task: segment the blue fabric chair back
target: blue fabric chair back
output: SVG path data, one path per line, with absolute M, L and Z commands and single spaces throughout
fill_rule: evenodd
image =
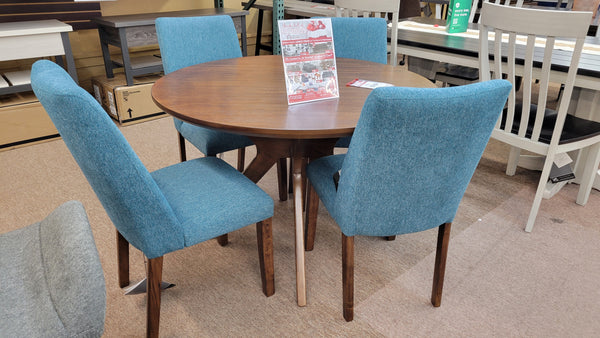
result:
M 331 18 L 336 57 L 356 59 L 387 64 L 387 24 L 384 18 L 364 18 L 342 17 Z
M 220 16 L 184 17 L 165 17 L 156 19 L 155 24 L 165 74 L 193 65 L 223 59 L 242 57 L 239 42 L 233 21 L 230 16 L 224 15 Z
M 51 118 L 66 144 L 119 232 L 134 246 L 140 250 L 150 259 L 184 247 L 184 237 L 182 228 L 172 209 L 153 179 L 116 126 L 99 104 L 91 95 L 77 85 L 69 75 L 59 66 L 49 60 L 40 60 L 33 65 L 31 77 L 33 90 Z
M 490 137 L 493 128 L 507 99 L 512 84 L 502 79 L 458 87 L 429 89 L 392 87 L 375 89 L 367 98 L 341 169 L 341 176 L 335 202 L 335 219 L 346 236 L 358 235 L 385 236 L 422 231 L 452 221 L 468 184 Z

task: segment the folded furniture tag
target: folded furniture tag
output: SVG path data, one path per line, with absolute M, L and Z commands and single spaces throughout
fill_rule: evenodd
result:
M 448 14 L 447 18 L 446 31 L 449 33 L 457 33 L 466 32 L 468 27 L 471 2 L 470 0 L 450 0 L 448 8 Z
M 352 86 L 356 87 L 372 89 L 380 87 L 391 87 L 394 85 L 392 84 L 374 81 L 365 80 L 361 79 L 354 79 L 346 84 L 346 86 Z

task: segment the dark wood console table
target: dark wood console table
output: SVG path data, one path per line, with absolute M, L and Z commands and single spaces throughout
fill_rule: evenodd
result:
M 106 74 L 110 78 L 114 77 L 113 71 L 114 67 L 123 67 L 128 85 L 133 85 L 133 77 L 162 71 L 162 63 L 159 56 L 150 56 L 135 58 L 129 56 L 129 48 L 134 47 L 154 44 L 158 44 L 154 22 L 157 17 L 186 17 L 195 16 L 228 15 L 232 17 L 237 32 L 241 34 L 242 50 L 243 55 L 247 55 L 246 16 L 249 11 L 223 8 L 207 8 L 205 9 L 154 13 L 97 17 L 92 20 L 98 25 L 98 27 Z M 122 58 L 111 59 L 108 45 L 116 46 L 121 49 Z

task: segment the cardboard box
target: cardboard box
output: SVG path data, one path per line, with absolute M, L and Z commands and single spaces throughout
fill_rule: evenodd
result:
M 57 138 L 60 136 L 50 118 L 41 104 L 32 92 L 25 92 L 16 94 L 0 95 L 0 150 L 6 150 L 21 146 Z
M 161 76 L 152 76 L 138 77 L 134 78 L 134 85 L 127 86 L 124 74 L 115 74 L 115 78 L 108 78 L 104 76 L 92 78 L 93 95 L 112 118 L 123 125 L 150 119 L 166 116 L 162 109 L 155 105 L 151 97 L 151 88 L 153 84 Z

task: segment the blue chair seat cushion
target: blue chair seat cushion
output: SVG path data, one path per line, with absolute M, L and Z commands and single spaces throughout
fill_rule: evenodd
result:
M 201 242 L 236 230 L 248 225 L 264 220 L 273 216 L 273 199 L 251 181 L 224 161 L 213 157 L 205 157 L 183 162 L 155 171 L 151 174 L 183 227 L 185 246 L 190 246 Z
M 337 192 L 333 175 L 341 169 L 346 155 L 344 154 L 340 154 L 323 157 L 313 161 L 307 166 L 306 173 L 308 178 L 323 204 L 332 216 L 336 213 L 335 202 Z
M 343 137 L 338 140 L 335 145 L 335 147 L 348 148 L 351 140 L 351 136 L 346 136 L 348 137 Z
M 241 135 L 219 131 L 194 125 L 175 119 L 175 126 L 181 135 L 203 153 L 208 156 L 214 156 L 217 154 L 253 145 L 252 141 L 248 137 Z

